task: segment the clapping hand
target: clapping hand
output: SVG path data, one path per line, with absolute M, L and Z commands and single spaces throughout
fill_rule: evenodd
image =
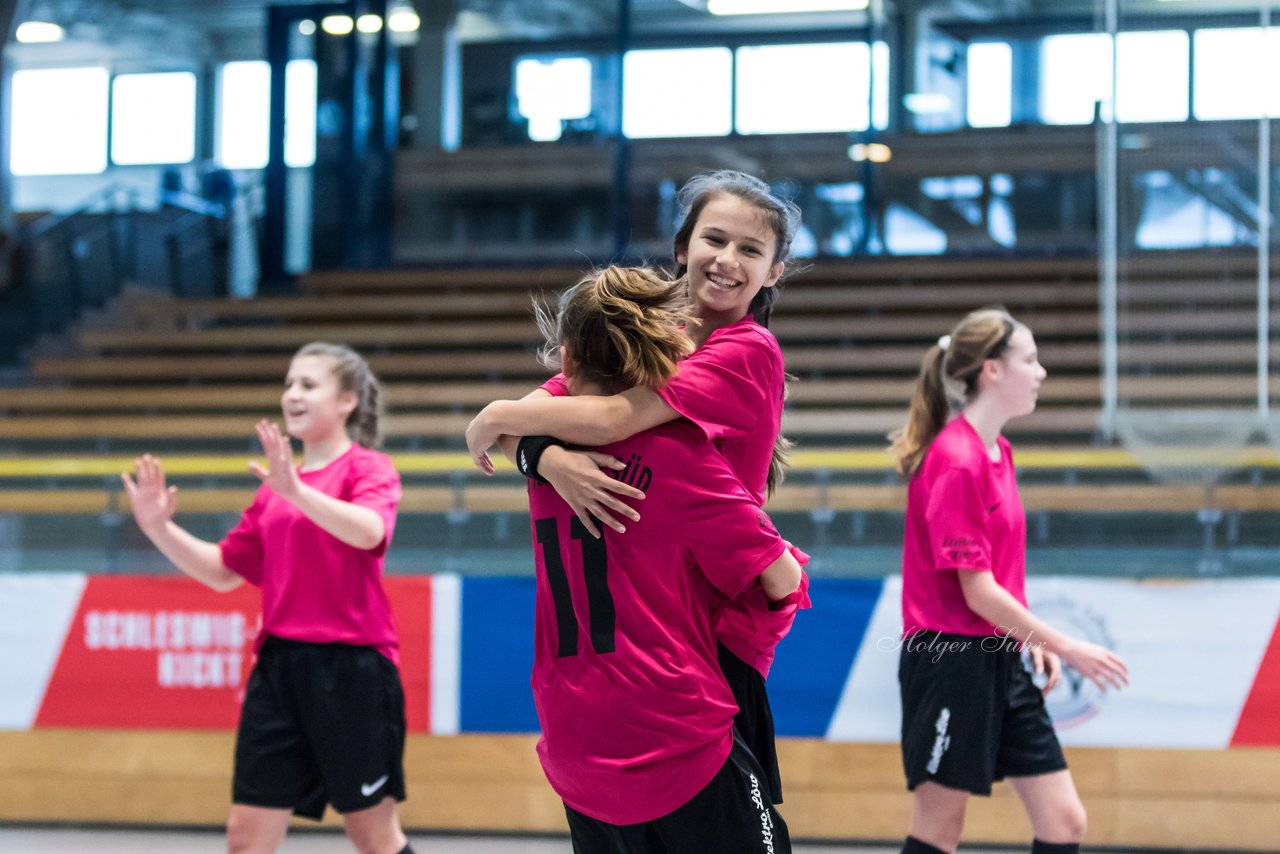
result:
M 268 467 L 264 469 L 256 460 L 251 460 L 248 465 L 250 471 L 277 494 L 286 499 L 292 499 L 301 488 L 302 484 L 294 465 L 292 448 L 290 439 L 282 433 L 275 423 L 263 419 L 256 425 L 256 432 L 264 451 Z
M 136 480 L 127 472 L 121 474 L 122 483 L 129 498 L 134 516 L 139 528 L 145 532 L 166 525 L 172 518 L 176 509 L 177 486 L 167 486 L 161 460 L 147 453 L 135 460 Z

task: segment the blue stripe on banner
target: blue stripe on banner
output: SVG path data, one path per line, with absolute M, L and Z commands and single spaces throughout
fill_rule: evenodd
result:
M 780 643 L 768 680 L 768 689 L 777 735 L 798 737 L 824 737 L 883 587 L 882 579 L 813 579 L 810 588 L 813 609 L 799 612 L 789 635 Z
M 531 577 L 463 578 L 461 613 L 460 729 L 465 732 L 526 733 L 540 730 L 529 684 L 533 662 L 534 631 L 535 580 Z

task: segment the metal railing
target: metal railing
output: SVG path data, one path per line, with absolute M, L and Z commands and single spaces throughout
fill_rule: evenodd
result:
M 31 335 L 60 330 L 88 307 L 101 307 L 129 283 L 186 296 L 225 294 L 227 285 L 227 213 L 224 206 L 186 193 L 167 191 L 148 192 L 132 186 L 112 185 L 97 192 L 67 212 L 52 213 L 33 222 L 22 233 L 18 247 L 17 286 L 12 293 L 29 315 Z

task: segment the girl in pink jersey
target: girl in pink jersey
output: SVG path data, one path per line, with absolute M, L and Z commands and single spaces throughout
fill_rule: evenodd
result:
M 906 425 L 893 436 L 892 451 L 909 482 L 903 561 L 903 641 L 899 672 L 902 703 L 902 752 L 908 787 L 914 794 L 913 815 L 903 854 L 939 854 L 956 850 L 970 794 L 990 795 L 992 782 L 1008 777 L 1027 812 L 1034 830 L 1033 854 L 1078 854 L 1087 819 L 1042 699 L 1059 681 L 1062 661 L 1104 689 L 1128 684 L 1125 663 L 1107 648 L 1065 635 L 1029 613 L 1025 592 L 1026 519 L 1018 494 L 1010 445 L 1000 433 L 1010 419 L 1031 413 L 1045 375 L 1031 331 L 1000 309 L 985 309 L 972 313 L 927 352 L 914 392 Z M 1045 684 L 1041 692 L 1022 663 L 1024 650 Z
M 802 573 L 797 561 L 727 462 L 695 424 L 680 421 L 663 424 L 602 449 L 629 462 L 619 477 L 645 489 L 647 512 L 622 535 L 609 528 L 593 539 L 571 507 L 544 481 L 530 480 L 529 495 L 537 573 L 533 693 L 543 731 L 537 750 L 549 782 L 564 801 L 575 853 L 582 854 L 779 854 L 790 850 L 786 828 L 762 784 L 763 773 L 744 744 L 734 739 L 734 701 L 718 665 L 711 613 L 717 601 L 751 591 L 770 602 L 798 595 Z M 556 318 L 539 313 L 551 354 L 560 358 L 571 395 L 602 395 L 638 384 L 657 385 L 671 375 L 690 344 L 678 328 L 681 285 L 643 269 L 614 267 L 588 276 L 562 296 Z
M 765 182 L 740 172 L 722 171 L 693 178 L 681 189 L 679 200 L 684 216 L 674 239 L 674 255 L 697 321 L 686 328 L 697 349 L 664 386 L 637 386 L 608 396 L 566 397 L 560 376 L 520 401 L 496 401 L 484 409 L 466 430 L 469 449 L 482 471 L 493 472 L 486 451 L 499 437 L 550 436 L 581 446 L 598 446 L 682 417 L 692 422 L 716 445 L 760 506 L 781 480 L 787 443 L 780 436 L 785 380 L 782 352 L 767 327 L 799 222 L 799 208 L 775 196 Z M 790 629 L 796 609 L 773 610 L 758 597 L 725 602 L 715 615 L 722 664 L 739 706 L 738 728 L 765 769 L 774 802 L 782 801 L 772 715 L 764 683 L 778 643 Z M 597 521 L 625 531 L 624 519 L 637 520 L 640 514 L 620 500 L 638 493 L 599 468 L 622 469 L 621 460 L 546 448 L 538 470 L 573 508 L 590 534 L 598 536 Z M 503 452 L 515 458 L 515 439 L 504 441 Z
M 121 475 L 140 529 L 183 572 L 217 591 L 233 590 L 246 580 L 262 589 L 262 625 L 254 647 L 258 657 L 248 683 L 237 736 L 232 801 L 228 822 L 228 849 L 232 852 L 274 852 L 284 838 L 291 813 L 318 820 L 329 803 L 343 815 L 345 831 L 358 851 L 391 854 L 413 851 L 399 825 L 395 804 L 404 798 L 403 754 L 405 733 L 404 698 L 399 676 L 397 631 L 380 579 L 401 493 L 399 477 L 389 458 L 373 449 L 380 441 L 381 390 L 376 378 L 360 355 L 341 345 L 312 343 L 301 348 L 290 363 L 281 400 L 287 436 L 265 419 L 256 426 L 268 464 L 248 463 L 262 484 L 237 526 L 219 544 L 199 539 L 174 522 L 177 487 L 167 487 L 160 460 L 148 454 L 136 460 L 136 477 Z M 295 467 L 289 435 L 303 442 L 303 463 Z

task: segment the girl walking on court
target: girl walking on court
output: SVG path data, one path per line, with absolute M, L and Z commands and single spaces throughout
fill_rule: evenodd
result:
M 401 829 L 394 804 L 405 797 L 403 754 L 406 724 L 403 693 L 399 675 L 397 629 L 380 579 L 401 496 L 400 479 L 389 458 L 374 449 L 380 441 L 381 389 L 362 357 L 343 346 L 315 342 L 300 349 L 290 363 L 281 400 L 286 433 L 264 419 L 256 427 L 268 464 L 248 463 L 262 484 L 238 523 L 219 544 L 199 539 L 174 522 L 177 487 L 166 487 L 161 460 L 147 454 L 137 460 L 135 477 L 121 474 L 139 528 L 184 573 L 218 591 L 228 591 L 246 581 L 262 589 L 262 625 L 254 647 L 258 657 L 248 682 L 236 740 L 234 776 L 227 834 L 229 852 L 274 852 L 284 838 L 291 813 L 319 821 L 328 803 L 342 814 L 345 832 L 360 854 L 402 854 L 413 851 Z M 302 464 L 294 465 L 290 436 L 303 443 Z
M 780 854 L 791 851 L 786 826 L 774 807 L 754 756 L 734 735 L 735 702 L 718 666 L 711 611 L 718 601 L 748 592 L 787 608 L 800 592 L 801 566 L 727 462 L 695 424 L 679 421 L 663 424 L 598 450 L 628 463 L 616 476 L 644 491 L 646 512 L 623 535 L 608 527 L 598 539 L 550 485 L 531 479 L 529 494 L 537 572 L 533 693 L 543 733 L 537 749 L 548 781 L 564 801 L 575 854 Z M 551 355 L 560 355 L 569 394 L 598 396 L 667 380 L 691 345 L 678 328 L 681 286 L 642 269 L 610 268 L 586 278 L 562 296 L 556 318 L 540 317 Z
M 799 208 L 773 194 L 767 183 L 741 172 L 721 171 L 693 178 L 679 191 L 682 221 L 674 239 L 674 256 L 696 320 L 685 327 L 697 350 L 681 361 L 677 372 L 663 385 L 637 384 L 606 395 L 566 397 L 564 377 L 556 377 L 521 401 L 496 401 L 485 408 L 466 430 L 469 449 L 482 471 L 493 472 L 486 450 L 502 436 L 551 436 L 585 448 L 618 441 L 665 422 L 686 418 L 723 454 L 759 507 L 782 479 L 786 441 L 779 437 L 786 382 L 781 347 L 767 328 L 799 223 Z M 755 591 L 720 604 L 715 616 L 720 662 L 738 705 L 737 728 L 764 768 L 769 791 L 775 803 L 782 801 L 772 715 L 765 684 L 778 641 L 790 630 L 797 608 L 809 607 L 803 592 L 796 606 L 776 610 Z M 598 521 L 621 532 L 641 515 L 620 499 L 638 495 L 627 484 L 602 472 L 600 466 L 621 470 L 623 461 L 567 452 L 557 446 L 542 454 L 538 473 L 553 485 L 592 536 L 598 536 Z M 503 448 L 512 457 L 516 450 L 512 439 Z
M 927 352 L 913 394 L 907 424 L 893 436 L 892 452 L 909 483 L 903 559 L 903 639 L 899 675 L 903 715 L 901 745 L 907 784 L 914 795 L 913 815 L 903 854 L 941 854 L 954 851 L 960 840 L 968 797 L 990 794 L 993 782 L 1007 777 L 1029 816 L 1034 831 L 1033 854 L 1077 854 L 1086 830 L 1086 816 L 1042 698 L 1058 683 L 1063 662 L 1104 690 L 1128 684 L 1125 662 L 1105 647 L 1070 637 L 1031 614 L 1025 594 L 1026 518 L 1018 493 L 1010 443 L 1000 434 L 1008 420 L 1032 413 L 1044 376 L 1032 332 L 1001 309 L 972 312 Z M 1046 687 L 1039 690 L 1023 662 L 1023 650 Z

